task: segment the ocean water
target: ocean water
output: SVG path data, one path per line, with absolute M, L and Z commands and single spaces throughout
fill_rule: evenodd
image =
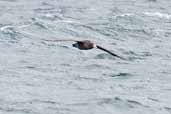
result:
M 171 0 L 0 0 L 0 114 L 153 114 L 171 114 L 171 23 Z M 84 51 L 72 47 L 72 42 L 45 42 L 41 39 L 62 39 L 88 39 L 98 44 L 127 59 L 126 61 L 114 57 L 102 51 L 95 49 Z

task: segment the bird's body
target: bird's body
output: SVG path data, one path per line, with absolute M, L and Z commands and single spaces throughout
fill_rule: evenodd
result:
M 126 59 L 122 57 L 117 55 L 118 54 L 115 54 L 108 50 L 98 45 L 97 45 L 89 40 L 79 40 L 67 39 L 65 40 L 44 40 L 47 41 L 57 42 L 64 41 L 73 41 L 77 43 L 72 44 L 72 46 L 81 50 L 89 50 L 95 48 L 102 50 L 112 55 L 113 56 L 117 57 L 124 60 Z
M 81 50 L 87 50 L 95 48 L 97 46 L 95 44 L 88 40 L 83 40 L 85 41 L 78 41 L 72 45 L 74 46 L 72 47 L 75 47 Z

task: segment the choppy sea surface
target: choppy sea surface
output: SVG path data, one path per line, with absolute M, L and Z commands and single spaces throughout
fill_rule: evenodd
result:
M 171 0 L 0 0 L 0 114 L 171 114 Z M 106 53 L 97 49 L 82 51 L 72 47 L 72 42 L 43 42 L 42 39 L 62 39 L 60 38 L 71 39 L 69 38 L 82 39 L 89 39 L 123 57 L 127 58 L 127 61 L 117 59 Z

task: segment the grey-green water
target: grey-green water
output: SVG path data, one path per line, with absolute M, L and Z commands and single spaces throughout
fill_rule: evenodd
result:
M 153 114 L 171 114 L 171 24 L 171 0 L 78 0 L 0 0 L 0 114 Z M 42 42 L 42 39 L 59 39 L 62 38 L 70 38 L 89 39 L 106 48 L 128 59 L 128 61 L 119 60 L 106 53 L 96 49 L 85 51 L 78 50 L 72 47 L 72 42 L 61 42 L 57 43 L 47 42 Z

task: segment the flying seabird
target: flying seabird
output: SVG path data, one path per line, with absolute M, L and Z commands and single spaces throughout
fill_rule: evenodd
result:
M 53 40 L 44 40 L 47 41 L 55 42 L 68 41 L 72 41 L 77 43 L 72 44 L 72 46 L 81 50 L 89 50 L 95 48 L 102 50 L 106 52 L 115 57 L 125 60 L 126 59 L 122 57 L 104 48 L 98 45 L 97 45 L 89 40 L 79 40 L 69 39 L 65 39 L 59 40 L 61 39 L 57 39 Z

